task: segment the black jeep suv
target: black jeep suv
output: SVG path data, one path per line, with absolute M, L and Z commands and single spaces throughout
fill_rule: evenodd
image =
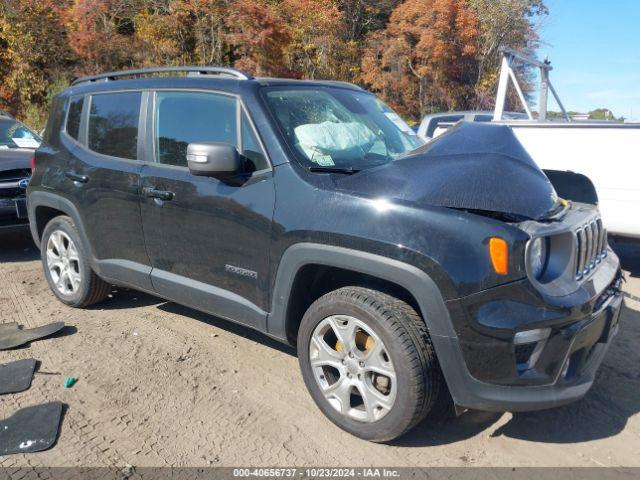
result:
M 459 407 L 497 411 L 531 410 L 552 407 L 578 399 L 588 391 L 617 326 L 621 305 L 619 260 L 607 246 L 606 234 L 596 206 L 559 200 L 551 183 L 505 126 L 462 123 L 426 145 L 379 99 L 355 86 L 342 83 L 253 78 L 235 70 L 210 67 L 187 67 L 111 73 L 80 79 L 55 99 L 27 194 L 31 232 L 41 248 L 45 276 L 54 294 L 66 304 L 80 308 L 104 299 L 113 285 L 135 288 L 237 322 L 297 346 L 303 379 L 318 407 L 339 427 L 368 440 L 385 441 L 398 437 L 449 400 Z

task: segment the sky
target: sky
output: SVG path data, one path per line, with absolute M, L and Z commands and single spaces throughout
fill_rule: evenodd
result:
M 540 59 L 549 58 L 554 68 L 550 74 L 551 81 L 567 110 L 586 112 L 599 108 L 609 108 L 618 117 L 640 120 L 640 0 L 545 0 L 549 10 L 549 16 L 541 20 L 539 31 L 542 43 L 537 55 Z M 550 101 L 549 110 L 558 110 L 554 102 Z

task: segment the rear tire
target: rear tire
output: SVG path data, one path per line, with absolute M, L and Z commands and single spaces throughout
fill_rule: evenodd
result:
M 431 411 L 446 386 L 424 321 L 410 305 L 385 293 L 361 287 L 345 287 L 329 293 L 316 300 L 305 313 L 300 326 L 297 345 L 299 361 L 305 383 L 316 404 L 329 419 L 341 428 L 358 437 L 375 442 L 391 441 L 409 431 Z
M 41 256 L 45 277 L 52 291 L 61 302 L 73 307 L 85 307 L 99 302 L 106 298 L 111 290 L 111 285 L 105 282 L 95 274 L 89 265 L 86 251 L 74 224 L 71 218 L 67 216 L 58 216 L 49 221 L 43 232 L 41 240 Z

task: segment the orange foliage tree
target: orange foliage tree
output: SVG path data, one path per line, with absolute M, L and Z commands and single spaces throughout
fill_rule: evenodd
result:
M 291 36 L 286 24 L 278 8 L 274 3 L 263 0 L 236 0 L 230 5 L 229 14 L 226 18 L 225 23 L 229 31 L 227 38 L 233 49 L 234 65 L 238 68 L 256 75 L 271 76 L 292 76 L 292 72 L 287 68 L 284 62 L 285 50 L 291 42 Z
M 68 72 L 76 59 L 68 44 L 64 27 L 60 20 L 61 9 L 66 5 L 58 0 L 0 0 L 0 109 L 7 109 L 19 114 L 28 121 L 37 126 L 43 125 L 46 118 L 46 112 L 39 106 L 47 103 L 54 94 L 66 85 L 70 76 Z
M 535 49 L 537 39 L 533 19 L 547 13 L 543 0 L 73 0 L 0 0 L 0 106 L 29 119 L 35 127 L 42 127 L 50 98 L 74 76 L 108 70 L 159 65 L 233 65 L 258 75 L 354 81 L 376 92 L 408 118 L 416 120 L 425 113 L 449 109 L 490 108 L 497 77 L 500 45 L 506 45 L 527 50 Z
M 333 0 L 284 0 L 281 5 L 284 18 L 287 23 L 291 38 L 291 42 L 286 48 L 287 60 L 290 70 L 296 72 L 298 77 L 314 79 L 341 78 L 350 78 L 349 66 L 355 58 L 353 45 L 343 40 L 344 28 L 344 20 L 343 15 Z
M 133 65 L 132 58 L 136 48 L 129 39 L 134 28 L 130 19 L 135 6 L 127 0 L 74 0 L 62 13 L 62 18 L 67 29 L 67 35 L 70 46 L 80 59 L 77 73 L 93 73 L 103 70 L 112 70 Z
M 131 43 L 136 46 L 135 63 L 142 65 L 229 64 L 229 51 L 226 39 L 225 19 L 228 15 L 228 1 L 224 0 L 138 0 L 137 10 L 132 20 L 134 33 Z
M 368 38 L 362 62 L 362 80 L 374 90 L 378 92 L 403 114 L 415 118 L 431 111 L 463 108 L 472 99 L 477 76 L 477 43 L 480 33 L 478 18 L 465 0 L 408 0 L 397 7 L 392 13 L 385 29 L 371 34 Z

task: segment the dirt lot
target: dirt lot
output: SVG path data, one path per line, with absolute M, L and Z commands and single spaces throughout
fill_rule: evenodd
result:
M 0 457 L 0 466 L 166 466 L 296 466 L 313 465 L 336 466 L 497 466 L 640 466 L 640 301 L 628 299 L 619 333 L 604 362 L 594 388 L 580 403 L 544 412 L 511 415 L 469 412 L 445 424 L 425 423 L 393 445 L 375 445 L 355 438 L 333 426 L 317 409 L 304 388 L 294 352 L 257 333 L 156 298 L 131 291 L 116 291 L 108 301 L 90 310 L 73 310 L 55 301 L 43 278 L 38 252 L 27 236 L 0 236 L 0 322 L 16 321 L 29 327 L 62 320 L 69 326 L 55 338 L 34 342 L 30 347 L 0 353 L 0 363 L 33 356 L 42 362 L 29 391 L 0 398 L 0 417 L 7 417 L 21 407 L 59 399 L 68 405 L 57 446 L 47 452 Z M 629 295 L 640 297 L 640 247 L 623 250 Z M 67 375 L 80 378 L 71 390 L 63 387 Z

